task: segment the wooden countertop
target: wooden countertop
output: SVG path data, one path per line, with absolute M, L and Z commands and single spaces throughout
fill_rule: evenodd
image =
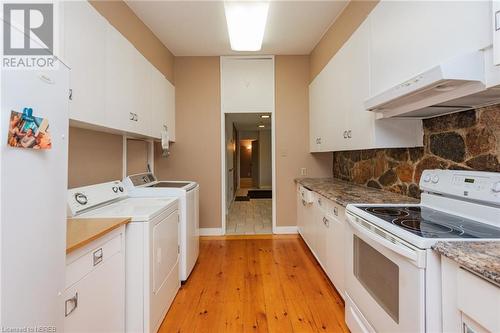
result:
M 117 228 L 130 222 L 131 218 L 87 218 L 83 219 L 75 218 L 67 219 L 66 255 L 101 237 L 107 233 Z

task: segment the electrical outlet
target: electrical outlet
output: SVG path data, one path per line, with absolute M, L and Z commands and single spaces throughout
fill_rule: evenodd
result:
M 307 174 L 307 169 L 305 168 L 301 168 L 300 170 L 301 176 L 306 176 Z

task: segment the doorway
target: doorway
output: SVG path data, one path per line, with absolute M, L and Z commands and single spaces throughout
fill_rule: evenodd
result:
M 273 230 L 273 174 L 272 119 L 270 113 L 238 113 L 224 115 L 226 149 L 225 150 L 226 171 L 224 177 L 226 181 L 225 226 L 225 234 L 237 235 L 260 234 L 271 234 Z

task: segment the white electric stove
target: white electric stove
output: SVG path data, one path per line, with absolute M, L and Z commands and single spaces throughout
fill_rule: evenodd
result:
M 472 171 L 438 170 L 425 170 L 422 175 L 419 186 L 423 191 L 420 205 L 402 205 L 384 204 L 378 205 L 360 204 L 348 205 L 346 211 L 348 224 L 346 242 L 346 321 L 352 332 L 441 332 L 441 290 L 440 257 L 431 248 L 437 241 L 500 241 L 500 173 L 492 173 Z
M 178 231 L 179 217 L 178 200 L 174 198 L 139 198 L 129 197 L 127 190 L 120 181 L 105 183 L 68 190 L 68 211 L 70 216 L 81 218 L 106 218 L 129 217 L 132 221 L 126 226 L 125 234 L 125 332 L 153 332 L 157 331 L 180 286 L 179 273 L 179 252 Z

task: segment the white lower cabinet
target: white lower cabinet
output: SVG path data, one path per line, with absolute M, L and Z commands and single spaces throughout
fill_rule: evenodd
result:
M 125 332 L 125 249 L 124 244 L 125 226 L 122 226 L 87 245 L 67 255 L 66 262 L 66 288 L 63 296 L 64 300 L 63 309 L 65 315 L 64 332 Z
M 316 193 L 312 193 L 313 203 L 307 203 L 303 198 L 301 194 L 300 185 L 298 185 L 297 194 L 297 221 L 298 231 L 321 266 L 343 298 L 344 296 L 344 238 L 345 216 L 345 208 L 335 203 Z
M 500 332 L 500 287 L 481 278 L 461 267 L 454 261 L 445 257 L 441 257 L 442 281 L 442 312 L 443 332 L 482 333 L 487 333 Z

